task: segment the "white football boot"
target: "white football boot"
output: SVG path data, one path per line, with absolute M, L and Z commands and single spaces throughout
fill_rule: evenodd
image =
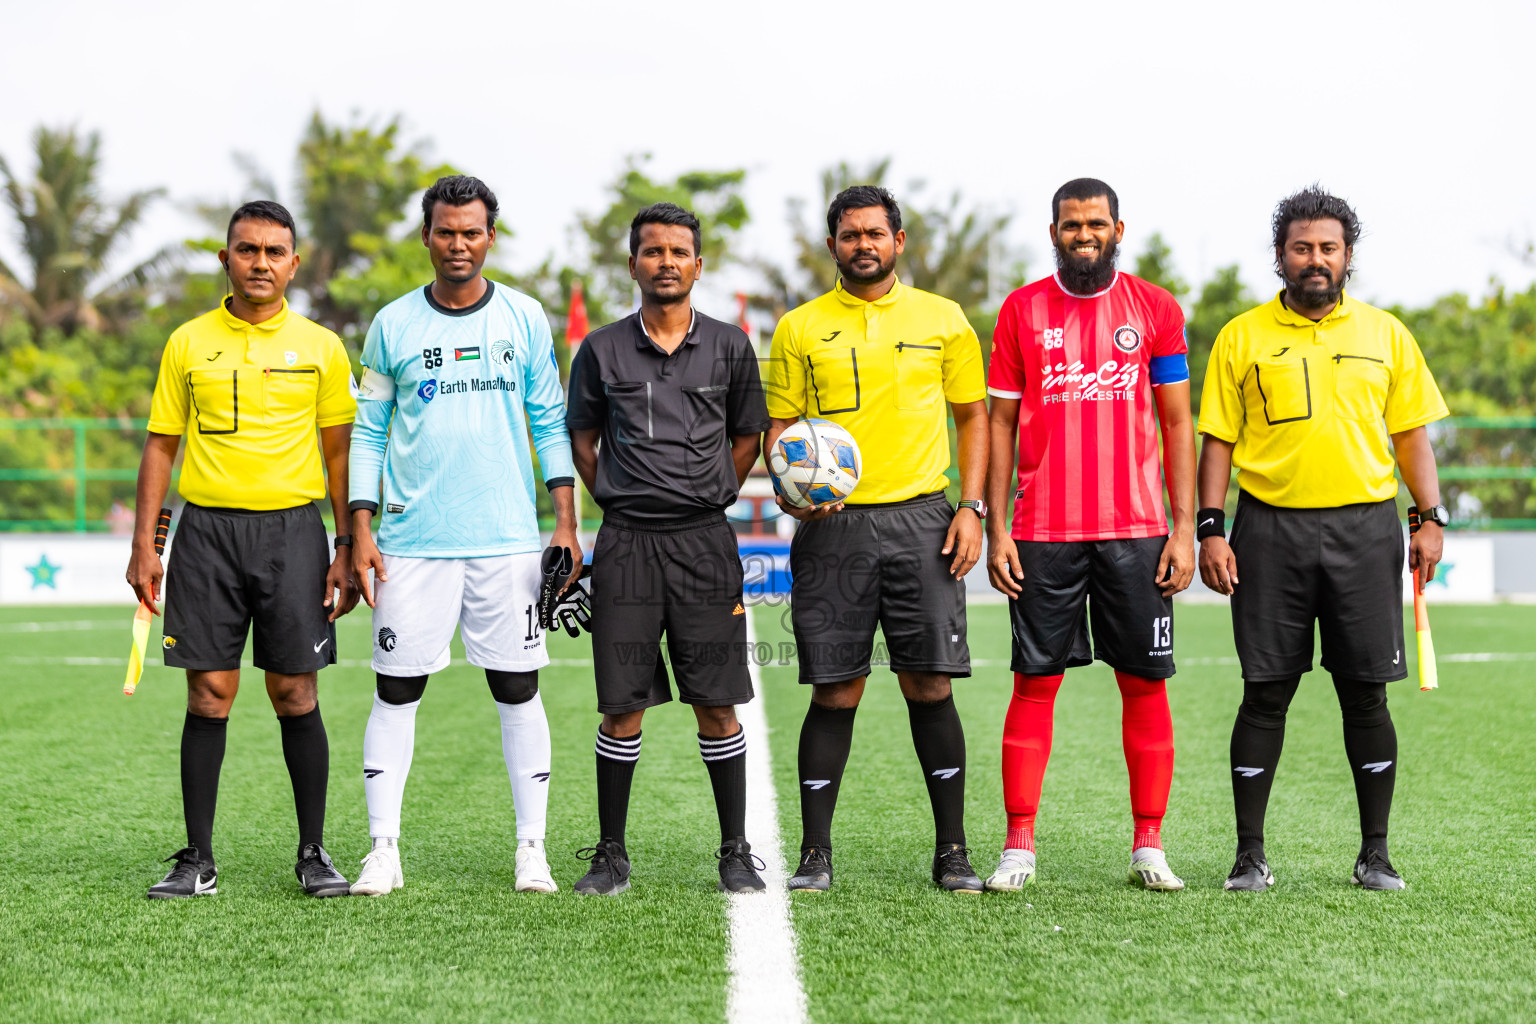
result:
M 516 891 L 552 893 L 558 891 L 558 886 L 554 880 L 541 842 L 534 840 L 528 840 L 519 843 L 516 850 L 515 861 Z
M 998 892 L 1008 892 L 1019 891 L 1027 885 L 1034 884 L 1036 877 L 1036 856 L 1034 852 L 1020 849 L 1006 849 L 1003 854 L 997 869 L 984 883 L 984 887 L 987 891 Z
M 1185 888 L 1185 883 L 1170 870 L 1164 852 L 1160 849 L 1148 847 L 1141 847 L 1133 850 L 1129 874 L 1130 881 L 1139 883 L 1146 889 L 1156 891 L 1179 891 Z
M 350 893 L 375 896 L 385 894 L 404 886 L 398 846 L 381 846 L 373 849 L 362 861 L 363 867 L 357 880 L 350 888 Z

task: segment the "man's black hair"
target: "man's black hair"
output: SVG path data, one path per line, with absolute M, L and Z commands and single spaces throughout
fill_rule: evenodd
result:
M 880 206 L 886 210 L 890 230 L 893 235 L 902 229 L 901 211 L 893 195 L 883 187 L 867 185 L 856 185 L 845 189 L 834 198 L 828 209 L 827 218 L 829 237 L 836 238 L 838 224 L 843 213 L 850 210 Z
M 424 194 L 422 199 L 423 225 L 430 231 L 434 206 L 440 202 L 456 207 L 466 206 L 476 200 L 482 201 L 487 211 L 487 230 L 493 229 L 499 213 L 499 206 L 495 195 L 485 183 L 477 178 L 465 175 L 451 175 L 440 177 Z
M 630 226 L 629 245 L 631 257 L 635 257 L 638 253 L 641 227 L 646 224 L 656 224 L 686 227 L 692 232 L 695 259 L 701 257 L 702 239 L 701 224 L 697 216 L 688 210 L 669 202 L 658 202 L 639 211 L 633 219 Z
M 1096 178 L 1079 178 L 1067 182 L 1058 188 L 1052 198 L 1052 224 L 1059 223 L 1059 211 L 1061 202 L 1068 199 L 1082 201 L 1103 197 L 1107 199 L 1110 210 L 1110 218 L 1114 223 L 1119 221 L 1119 207 L 1117 193 L 1106 183 Z
M 295 246 L 297 237 L 295 220 L 290 212 L 283 206 L 275 201 L 259 200 L 246 203 L 237 208 L 232 215 L 226 232 L 226 246 L 230 243 L 234 225 L 245 220 L 260 220 L 277 224 L 289 230 Z
M 1361 223 L 1356 213 L 1346 200 L 1328 193 L 1315 183 L 1283 199 L 1277 204 L 1273 217 L 1273 243 L 1277 252 L 1285 247 L 1291 223 L 1333 219 L 1341 225 L 1346 246 L 1353 248 L 1362 233 Z

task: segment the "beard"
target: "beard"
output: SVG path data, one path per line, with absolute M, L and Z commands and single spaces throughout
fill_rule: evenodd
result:
M 895 264 L 894 255 L 890 263 L 883 262 L 878 253 L 862 253 L 856 253 L 853 260 L 846 264 L 839 260 L 835 261 L 840 275 L 846 280 L 862 285 L 874 284 L 885 279 L 893 272 Z M 876 263 L 876 270 L 864 273 L 859 272 L 855 269 L 854 261 L 861 257 L 873 255 Z
M 1344 279 L 1335 280 L 1327 266 L 1314 265 L 1302 269 L 1295 278 L 1283 274 L 1287 304 L 1293 308 L 1308 309 L 1319 309 L 1334 305 L 1340 300 L 1344 286 Z
M 1060 281 L 1066 290 L 1076 295 L 1090 295 L 1107 288 L 1114 278 L 1116 261 L 1118 256 L 1117 244 L 1111 239 L 1103 248 L 1096 259 L 1085 260 L 1072 254 L 1060 244 L 1055 245 L 1055 256 Z

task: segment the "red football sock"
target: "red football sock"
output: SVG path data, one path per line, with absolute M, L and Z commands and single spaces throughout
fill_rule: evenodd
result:
M 1131 804 L 1135 827 L 1132 848 L 1147 847 L 1161 849 L 1160 830 L 1167 806 L 1174 765 L 1173 731 L 1165 681 L 1139 677 L 1117 671 L 1115 676 L 1122 695 L 1123 714 L 1122 718 L 1123 744 L 1129 776 Z
M 1033 828 L 1039 804 L 1044 774 L 1051 749 L 1054 701 L 1063 677 L 1059 675 L 1045 677 L 1016 674 L 1014 678 L 1014 692 L 1005 721 L 1002 755 L 1003 783 L 1008 826 L 1005 848 L 1034 851 Z

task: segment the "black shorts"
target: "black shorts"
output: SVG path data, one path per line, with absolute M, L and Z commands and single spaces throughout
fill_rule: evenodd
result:
M 1024 577 L 1021 597 L 1009 601 L 1012 636 L 1011 670 L 1021 674 L 1046 676 L 1059 675 L 1067 668 L 1089 665 L 1096 657 L 1119 671 L 1154 680 L 1174 676 L 1172 600 L 1156 584 L 1156 571 L 1167 537 L 1149 537 L 1070 542 L 1016 541 Z
M 201 672 L 239 669 L 248 631 L 253 633 L 253 660 L 257 668 L 285 675 L 301 675 L 336 662 L 335 628 L 324 605 L 326 575 L 332 560 L 321 514 L 313 504 L 277 511 L 251 511 L 186 505 L 171 547 L 166 576 L 163 650 L 165 664 Z
M 592 639 L 599 712 L 620 715 L 671 701 L 666 661 L 661 656 L 661 637 L 667 635 L 666 653 L 683 703 L 706 706 L 734 706 L 753 699 L 748 656 L 742 568 L 734 532 L 721 512 L 683 520 L 653 523 L 606 515 L 596 540 L 592 565 Z
M 1238 583 L 1231 601 L 1235 639 L 1244 679 L 1259 682 L 1296 677 L 1312 669 L 1314 621 L 1321 638 L 1322 668 L 1337 676 L 1378 684 L 1407 677 L 1403 614 L 1404 537 L 1394 500 L 1317 509 L 1296 509 L 1271 506 L 1244 492 L 1240 496 L 1230 540 L 1237 564 Z
M 823 519 L 802 523 L 793 537 L 790 556 L 793 622 L 801 684 L 840 683 L 867 675 L 871 671 L 874 633 L 877 623 L 883 632 L 891 671 L 933 673 L 964 677 L 970 675 L 964 584 L 948 574 L 953 557 L 941 554 L 954 512 L 941 491 L 890 504 L 851 505 Z

